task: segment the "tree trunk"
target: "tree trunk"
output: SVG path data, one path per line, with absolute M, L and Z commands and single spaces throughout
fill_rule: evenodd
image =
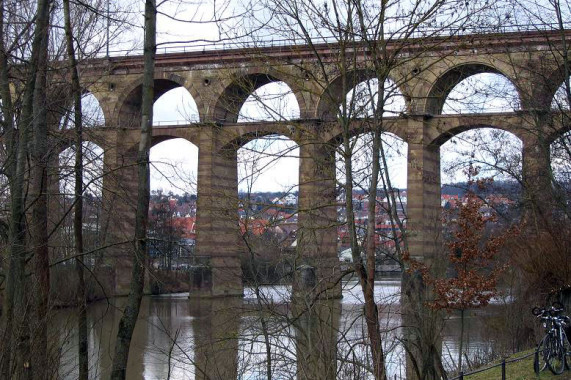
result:
M 78 278 L 77 299 L 78 321 L 78 336 L 79 380 L 87 380 L 89 364 L 88 355 L 87 303 L 86 300 L 86 291 L 83 266 L 83 168 L 82 108 L 81 99 L 81 90 L 73 41 L 73 32 L 71 24 L 69 0 L 63 0 L 63 4 L 67 52 L 70 63 L 72 84 L 72 93 L 74 101 L 74 122 L 76 138 L 76 147 L 74 169 L 75 180 L 74 197 L 74 220 L 73 224 L 74 230 L 75 262 L 76 271 Z
M 365 316 L 373 360 L 373 369 L 376 380 L 384 380 L 386 376 L 384 364 L 384 358 L 380 331 L 378 309 L 374 297 L 375 266 L 376 248 L 375 240 L 376 236 L 375 232 L 376 226 L 376 201 L 379 171 L 379 154 L 381 139 L 381 135 L 378 126 L 373 133 L 372 154 L 372 166 L 368 192 L 368 214 L 366 238 L 366 277 L 360 281 L 363 289 L 365 304 Z
M 141 135 L 138 152 L 138 193 L 135 232 L 135 251 L 130 289 L 127 305 L 120 321 L 113 361 L 111 379 L 113 380 L 126 379 L 126 369 L 130 343 L 139 312 L 140 304 L 143 294 L 147 244 L 146 235 L 148 216 L 150 187 L 149 170 L 149 154 L 152 136 L 152 131 L 154 84 L 154 67 L 156 47 L 156 0 L 146 0 L 145 7 L 145 32 L 144 55 L 144 70 L 142 96 L 141 123 Z
M 458 372 L 462 371 L 462 356 L 463 348 L 464 330 L 465 314 L 465 310 L 461 308 L 460 317 L 460 324 L 461 322 L 460 329 L 459 343 L 458 358 Z
M 47 337 L 49 308 L 48 304 L 50 284 L 49 275 L 49 262 L 47 216 L 47 172 L 49 151 L 48 142 L 47 104 L 47 77 L 49 22 L 49 10 L 50 2 L 46 0 L 39 0 L 38 5 L 38 10 L 35 33 L 38 40 L 39 57 L 33 99 L 33 149 L 31 153 L 31 182 L 32 222 L 30 226 L 31 240 L 33 252 L 33 265 L 32 286 L 34 301 L 34 317 L 32 321 L 32 348 L 31 365 L 33 379 L 43 380 L 48 378 L 50 361 Z
M 12 347 L 14 327 L 13 322 L 15 294 L 15 290 L 19 281 L 23 280 L 23 276 L 15 276 L 22 271 L 17 270 L 20 256 L 17 249 L 16 238 L 22 236 L 16 216 L 18 215 L 14 200 L 20 198 L 17 183 L 17 177 L 18 135 L 14 127 L 12 103 L 8 70 L 8 56 L 4 42 L 4 1 L 0 0 L 0 95 L 2 99 L 1 107 L 3 116 L 2 122 L 5 133 L 7 155 L 5 166 L 6 173 L 9 180 L 10 193 L 12 197 L 11 209 L 12 215 L 9 228 L 9 235 L 10 249 L 5 260 L 8 265 L 6 269 L 6 287 L 4 293 L 4 300 L 2 317 L 0 325 L 0 333 L 3 343 L 0 353 L 0 378 L 9 378 L 11 374 L 10 366 L 13 351 Z

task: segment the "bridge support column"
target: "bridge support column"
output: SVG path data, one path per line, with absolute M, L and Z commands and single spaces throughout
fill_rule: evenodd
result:
M 410 255 L 412 259 L 422 262 L 434 270 L 434 265 L 443 260 L 438 260 L 438 256 L 441 252 L 440 155 L 439 147 L 425 146 L 423 137 L 420 132 L 418 138 L 410 140 L 408 147 L 407 232 Z M 439 336 L 442 321 L 438 313 L 426 307 L 425 303 L 429 293 L 419 273 L 408 274 L 404 271 L 402 281 L 402 298 L 403 322 L 406 327 L 403 331 L 404 337 L 403 342 L 407 347 L 407 379 L 419 379 L 424 370 L 429 374 L 428 379 L 434 379 L 439 378 L 437 374 L 440 369 L 440 363 L 441 341 Z M 417 125 L 419 131 L 423 130 Z
M 137 159 L 135 147 L 138 136 L 138 130 L 128 130 L 116 132 L 115 143 L 109 146 L 104 153 L 103 204 L 102 216 L 101 245 L 106 247 L 105 256 L 100 258 L 98 264 L 109 265 L 114 269 L 114 283 L 109 285 L 116 296 L 127 295 L 129 291 L 134 253 L 134 239 L 138 175 L 136 163 Z
M 319 298 L 341 298 L 341 278 L 339 261 L 337 253 L 337 217 L 335 175 L 335 150 L 333 146 L 319 142 L 311 141 L 300 145 L 300 176 L 298 205 L 299 213 L 298 219 L 297 250 L 294 278 L 294 292 L 310 292 Z
M 48 190 L 48 233 L 55 230 L 56 226 L 60 224 L 61 220 L 65 214 L 66 199 L 64 195 L 61 194 L 59 181 L 60 177 L 59 151 L 51 154 L 49 158 L 47 178 L 48 182 L 47 186 Z M 51 260 L 56 260 L 63 259 L 65 255 L 64 248 L 64 232 L 66 229 L 59 229 L 58 231 L 50 236 L 49 243 Z
M 196 380 L 229 380 L 238 378 L 238 352 L 240 317 L 236 311 L 241 307 L 241 299 L 225 299 L 197 300 L 190 309 L 193 317 L 194 341 L 194 354 L 195 376 Z
M 239 205 L 237 179 L 237 149 L 231 149 L 220 151 L 217 144 L 218 127 L 213 126 L 204 128 L 201 134 L 199 145 L 197 224 L 196 261 L 191 273 L 191 282 L 190 297 L 243 296 L 242 272 L 240 262 L 240 254 L 244 249 L 239 227 L 238 210 Z
M 339 329 L 341 310 L 340 300 L 320 300 L 308 306 L 305 302 L 297 302 L 294 298 L 293 305 L 293 312 L 300 317 L 294 319 L 296 348 L 297 380 L 328 380 L 337 378 L 337 358 L 338 340 L 337 333 Z
M 407 215 L 408 219 L 407 230 L 410 254 L 414 259 L 431 259 L 440 248 L 441 214 L 441 208 L 440 199 L 441 195 L 440 182 L 440 152 L 439 147 L 425 146 L 421 143 L 408 142 L 408 175 L 407 198 Z
M 540 135 L 527 136 L 523 141 L 522 164 L 522 170 L 525 212 L 524 217 L 530 225 L 529 227 L 539 226 L 544 227 L 550 225 L 552 221 L 553 211 L 557 205 L 555 204 L 557 200 L 554 192 L 552 178 L 552 172 L 550 168 L 550 145 L 548 141 Z

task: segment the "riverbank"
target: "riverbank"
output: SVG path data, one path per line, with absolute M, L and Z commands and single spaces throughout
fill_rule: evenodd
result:
M 535 348 L 516 353 L 505 359 L 506 361 L 506 380 L 522 380 L 553 379 L 564 380 L 571 379 L 571 371 L 567 370 L 560 375 L 554 375 L 547 369 L 541 372 L 539 376 L 535 374 L 533 366 L 534 355 L 533 355 Z M 479 380 L 502 379 L 501 370 L 501 366 L 496 366 L 502 362 L 498 360 L 483 366 L 479 369 L 470 372 L 482 370 L 483 371 L 472 375 L 465 375 L 464 380 Z M 512 360 L 516 360 L 518 361 L 511 362 Z M 485 368 L 490 368 L 489 371 Z M 525 358 L 521 360 L 516 359 Z

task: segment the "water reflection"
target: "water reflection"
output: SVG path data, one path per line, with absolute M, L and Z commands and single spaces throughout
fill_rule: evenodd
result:
M 127 371 L 128 379 L 253 379 L 368 379 L 370 375 L 367 370 L 370 366 L 366 342 L 366 327 L 363 315 L 362 295 L 358 283 L 344 283 L 343 300 L 312 303 L 302 298 L 291 300 L 291 286 L 261 287 L 258 298 L 252 289 L 246 289 L 246 298 L 228 298 L 204 300 L 188 299 L 186 294 L 144 297 L 132 342 Z M 88 313 L 90 332 L 90 379 L 107 379 L 109 375 L 120 312 L 126 298 L 92 304 Z M 384 336 L 384 351 L 387 356 L 387 369 L 390 378 L 404 378 L 405 353 L 401 343 L 400 280 L 377 281 L 376 294 Z M 72 308 L 58 312 L 51 334 L 57 338 L 60 357 L 59 379 L 76 379 L 77 375 L 75 320 Z M 458 321 L 452 317 L 443 333 L 443 353 L 445 357 L 456 358 Z M 478 331 L 482 330 L 477 318 L 468 318 L 470 334 L 469 345 L 473 350 L 488 345 Z

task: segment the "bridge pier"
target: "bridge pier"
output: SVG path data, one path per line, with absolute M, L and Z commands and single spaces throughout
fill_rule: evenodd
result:
M 189 309 L 193 318 L 194 342 L 194 353 L 193 362 L 195 369 L 195 380 L 225 380 L 238 378 L 238 356 L 240 321 L 240 314 L 235 311 L 241 306 L 241 301 L 237 299 L 214 299 L 198 301 Z
M 296 350 L 297 380 L 328 380 L 337 378 L 338 342 L 338 336 L 341 314 L 341 305 L 340 300 L 320 300 L 310 305 L 294 300 L 292 307 L 295 316 L 294 321 Z
M 335 169 L 335 146 L 315 141 L 306 141 L 300 145 L 300 162 L 298 211 L 297 253 L 295 263 L 296 270 L 294 274 L 294 293 L 307 294 L 317 298 L 328 299 L 341 297 L 341 277 L 339 261 L 337 253 L 337 211 Z
M 242 272 L 240 262 L 240 253 L 246 250 L 240 234 L 238 214 L 239 201 L 238 196 L 237 167 L 237 151 L 235 147 L 219 151 L 218 146 L 219 126 L 205 126 L 201 132 L 199 143 L 199 160 L 198 179 L 196 256 L 198 261 L 193 269 L 191 281 L 190 297 L 204 297 L 239 296 L 243 295 Z
M 551 141 L 541 133 L 528 133 L 523 140 L 522 159 L 523 198 L 524 206 L 524 219 L 529 223 L 531 223 L 529 227 L 535 226 L 546 227 L 552 224 L 553 218 L 553 211 L 564 204 L 557 205 L 556 193 L 554 188 L 551 168 L 550 149 L 550 145 Z
M 442 252 L 441 240 L 440 171 L 440 151 L 438 146 L 426 145 L 424 135 L 426 130 L 421 121 L 410 121 L 410 128 L 417 133 L 408 143 L 408 162 L 407 211 L 408 215 L 407 232 L 409 240 L 409 254 L 412 259 L 424 263 L 434 270 L 438 270 L 438 263 L 446 260 L 438 260 Z M 439 335 L 441 320 L 437 313 L 427 307 L 425 301 L 430 298 L 429 290 L 425 285 L 419 273 L 408 274 L 404 271 L 402 279 L 402 310 L 403 326 L 409 326 L 403 329 L 404 341 L 409 350 L 406 359 L 407 379 L 416 379 L 420 377 L 415 368 L 422 372 L 426 370 L 430 372 L 437 371 L 442 342 Z M 418 369 L 412 362 L 413 357 L 417 363 Z
M 136 151 L 133 147 L 137 145 L 138 131 L 130 130 L 118 130 L 113 132 L 113 145 L 108 146 L 104 153 L 103 204 L 101 228 L 101 246 L 105 247 L 105 253 L 98 262 L 104 266 L 111 266 L 115 274 L 113 284 L 108 284 L 114 296 L 129 295 L 132 266 L 135 248 L 134 241 L 137 189 L 137 181 L 138 177 L 136 164 L 137 160 Z

